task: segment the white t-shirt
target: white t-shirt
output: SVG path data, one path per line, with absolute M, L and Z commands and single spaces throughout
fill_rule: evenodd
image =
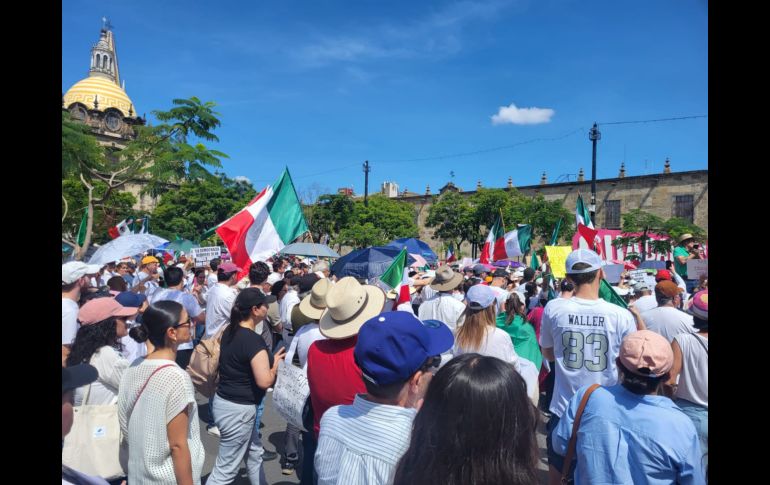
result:
M 159 287 L 157 280 L 153 279 L 149 279 L 143 282 L 145 289 L 145 295 L 149 298 Z M 145 279 L 149 277 L 150 275 L 144 271 L 140 271 L 136 273 L 133 281 L 132 288 L 137 286 L 142 283 Z M 160 269 L 158 269 L 158 273 L 160 274 Z
M 455 333 L 457 328 L 464 322 L 464 314 L 466 305 L 449 294 L 445 293 L 440 293 L 435 297 L 422 303 L 418 310 L 418 318 L 421 320 L 437 320 L 443 322 Z
M 111 404 L 118 395 L 119 388 L 124 371 L 129 367 L 129 361 L 122 356 L 111 346 L 103 346 L 94 353 L 89 362 L 89 364 L 95 367 L 98 372 L 98 379 L 91 384 L 91 388 L 88 397 L 87 405 L 104 405 Z M 81 405 L 88 386 L 84 386 L 76 389 L 74 396 L 74 403 L 76 407 Z
M 62 297 L 62 345 L 71 345 L 75 338 L 79 325 L 77 321 L 77 317 L 79 310 L 78 304 L 74 301 L 68 298 Z
M 489 287 L 495 294 L 497 302 L 497 313 L 503 312 L 503 306 L 510 294 L 508 291 L 503 288 L 498 287 L 489 285 Z
M 696 333 L 697 331 L 693 326 L 693 317 L 682 311 L 670 306 L 664 306 L 662 307 L 657 307 L 642 313 L 642 318 L 648 330 L 653 331 L 663 336 L 671 343 L 676 335 L 682 333 Z
M 304 367 L 307 362 L 307 356 L 309 349 L 313 342 L 326 339 L 320 332 L 318 323 L 309 323 L 302 326 L 293 338 L 297 340 L 297 348 L 298 358 L 301 366 Z M 286 359 L 289 359 L 288 354 Z
M 236 297 L 236 291 L 232 288 L 222 283 L 218 283 L 208 291 L 206 310 L 206 321 L 204 338 L 208 338 L 212 337 L 220 330 L 223 325 L 229 323 L 231 310 Z
M 453 348 L 453 353 L 455 357 L 465 353 L 477 353 L 487 356 L 496 357 L 506 362 L 514 362 L 518 357 L 514 349 L 511 337 L 505 332 L 498 327 L 488 327 L 486 335 L 478 349 L 467 349 L 463 348 L 456 342 Z
M 122 356 L 131 364 L 138 358 L 145 357 L 147 354 L 147 348 L 145 342 L 140 343 L 135 341 L 134 339 L 127 335 L 121 338 L 121 342 L 123 345 L 123 349 Z
M 189 375 L 172 361 L 160 359 L 148 360 L 144 359 L 133 364 L 125 371 L 121 382 L 118 403 L 118 415 L 122 434 L 127 437 L 129 449 L 128 474 L 132 483 L 177 484 L 167 432 L 167 424 L 175 417 L 187 408 L 189 414 L 188 425 L 188 443 L 191 459 L 193 483 L 200 484 L 205 455 L 205 451 L 200 438 L 199 419 L 194 389 Z M 159 366 L 173 364 L 162 369 L 150 377 Z M 147 384 L 138 400 L 136 398 L 145 382 Z
M 708 409 L 708 339 L 700 335 L 687 333 L 674 336 L 682 352 L 682 365 L 675 397 L 683 399 L 702 406 Z
M 634 305 L 639 312 L 642 313 L 655 308 L 658 306 L 657 301 L 654 295 L 646 295 L 641 297 L 634 302 Z
M 208 289 L 211 289 L 217 285 L 218 281 L 218 277 L 217 272 L 212 272 L 206 276 L 206 285 Z
M 281 322 L 283 326 L 282 336 L 287 345 L 291 343 L 292 336 L 288 334 L 293 331 L 291 319 L 291 313 L 294 306 L 300 302 L 297 291 L 290 288 L 281 300 L 279 305 Z
M 615 385 L 618 380 L 618 373 L 615 361 L 618 355 L 622 339 L 628 334 L 636 331 L 636 324 L 631 312 L 601 299 L 589 300 L 574 296 L 570 299 L 557 298 L 548 302 L 543 312 L 540 339 L 541 348 L 553 348 L 556 369 L 554 389 L 550 411 L 560 418 L 566 409 L 570 399 L 580 387 L 596 383 L 605 386 Z

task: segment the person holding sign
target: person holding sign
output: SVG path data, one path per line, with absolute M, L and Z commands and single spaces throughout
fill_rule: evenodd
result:
M 678 245 L 674 250 L 675 272 L 685 279 L 687 293 L 694 294 L 693 290 L 697 284 L 697 279 L 688 279 L 687 261 L 693 259 L 703 259 L 703 248 L 698 244 L 696 244 L 695 237 L 691 234 L 687 233 L 680 236 Z
M 618 373 L 616 361 L 623 337 L 645 327 L 641 321 L 637 324 L 632 312 L 599 298 L 599 289 L 604 275 L 601 258 L 596 252 L 586 249 L 578 249 L 571 252 L 566 261 L 566 274 L 575 286 L 574 296 L 570 299 L 557 298 L 548 302 L 543 313 L 540 338 L 543 356 L 555 364 L 555 378 L 554 391 L 549 410 L 552 414 L 547 426 L 547 452 L 549 464 L 549 484 L 559 484 L 563 466 L 574 468 L 574 463 L 564 463 L 564 457 L 555 451 L 551 435 L 565 412 L 569 401 L 580 387 L 596 383 L 606 386 L 617 385 Z

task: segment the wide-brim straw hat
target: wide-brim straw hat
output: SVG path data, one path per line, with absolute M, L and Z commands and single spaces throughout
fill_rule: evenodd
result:
M 362 325 L 368 320 L 381 312 L 385 303 L 385 294 L 380 288 L 370 285 L 361 285 L 354 277 L 344 277 L 329 289 L 325 298 L 327 307 L 321 316 L 319 323 L 320 333 L 329 339 L 343 339 L 357 335 Z
M 685 233 L 679 237 L 678 241 L 680 244 L 685 241 L 689 239 L 694 239 L 694 237 L 693 235 L 689 233 Z
M 430 287 L 437 291 L 450 291 L 458 287 L 464 280 L 463 275 L 454 271 L 448 266 L 445 265 L 440 267 L 436 271 L 436 275 Z
M 396 289 L 392 289 L 386 294 L 386 298 L 391 300 L 395 300 L 397 296 L 395 290 Z M 409 288 L 409 294 L 411 295 L 415 293 L 417 289 L 411 286 Z
M 326 309 L 326 303 L 325 299 L 329 289 L 332 285 L 329 279 L 324 278 L 316 282 L 313 286 L 309 295 L 308 295 L 299 303 L 299 309 L 305 317 L 309 318 L 315 321 L 320 320 L 321 316 Z

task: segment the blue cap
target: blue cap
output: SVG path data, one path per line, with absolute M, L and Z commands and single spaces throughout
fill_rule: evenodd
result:
M 144 302 L 147 298 L 146 295 L 138 293 L 128 291 L 124 291 L 115 296 L 115 300 L 123 306 L 128 307 L 141 307 Z
M 483 309 L 489 307 L 495 300 L 495 293 L 489 286 L 478 284 L 468 289 L 466 294 L 466 298 L 469 302 L 468 306 L 472 309 L 477 310 Z
M 435 320 L 429 320 L 423 323 L 411 313 L 402 311 L 391 311 L 382 313 L 365 322 L 359 331 L 354 353 L 357 363 L 362 371 L 364 378 L 378 385 L 386 385 L 407 381 L 430 357 L 437 356 L 451 348 L 454 343 L 454 337 L 450 329 L 443 323 Z

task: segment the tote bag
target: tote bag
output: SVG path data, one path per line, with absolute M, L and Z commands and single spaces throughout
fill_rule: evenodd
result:
M 126 449 L 121 447 L 121 435 L 118 417 L 117 397 L 108 405 L 87 405 L 91 388 L 89 384 L 81 406 L 74 407 L 74 416 L 73 423 L 70 433 L 65 437 L 61 463 L 77 471 L 111 480 L 126 476 L 124 469 L 120 462 L 126 462 Z

